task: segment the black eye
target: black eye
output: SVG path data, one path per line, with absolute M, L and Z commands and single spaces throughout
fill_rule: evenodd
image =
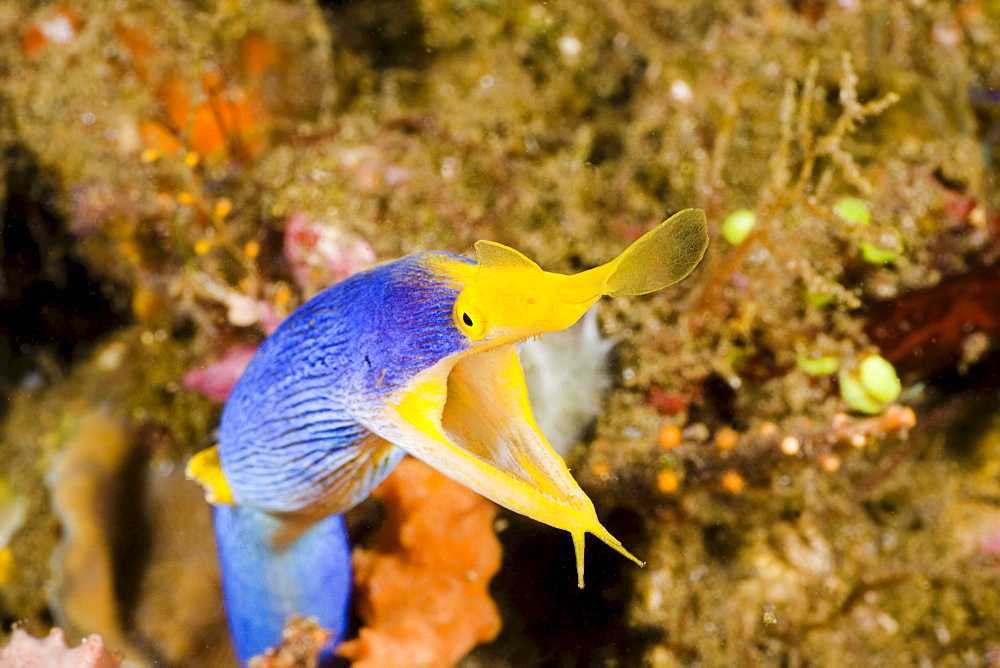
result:
M 463 313 L 462 315 L 462 319 L 465 324 L 466 325 L 470 327 L 473 326 L 473 322 L 471 318 L 468 314 L 469 313 Z

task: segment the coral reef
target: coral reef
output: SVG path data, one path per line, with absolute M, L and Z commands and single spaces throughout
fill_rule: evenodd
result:
M 411 457 L 404 459 L 372 495 L 386 504 L 387 518 L 366 547 L 356 549 L 353 556 L 358 610 L 364 624 L 356 639 L 343 642 L 337 652 L 352 660 L 354 666 L 451 666 L 468 653 L 477 643 L 491 641 L 500 630 L 500 618 L 487 586 L 501 564 L 501 549 L 493 531 L 495 505 Z
M 784 655 L 784 643 L 794 643 L 793 655 L 823 663 L 851 658 L 864 663 L 878 657 L 917 661 L 922 657 L 938 659 L 959 654 L 987 656 L 996 649 L 988 619 L 997 602 L 992 575 L 982 568 L 990 561 L 982 546 L 1000 518 L 996 508 L 982 502 L 977 494 L 995 484 L 987 480 L 996 463 L 969 469 L 978 489 L 961 490 L 957 477 L 947 475 L 949 439 L 939 433 L 918 431 L 907 445 L 896 445 L 888 459 L 892 470 L 873 471 L 868 463 L 847 461 L 838 476 L 817 468 L 780 467 L 767 487 L 747 487 L 735 503 L 698 491 L 660 509 L 662 520 L 674 528 L 651 544 L 649 569 L 639 574 L 640 583 L 628 611 L 633 623 L 656 632 L 659 639 L 648 648 L 645 659 L 650 665 L 675 665 L 696 656 L 708 663 L 726 663 L 746 652 L 749 638 L 756 638 L 758 656 L 770 662 Z M 975 457 L 992 458 L 996 447 L 996 419 L 990 416 L 991 425 L 968 446 Z M 699 606 L 712 605 L 717 612 L 697 626 L 689 622 Z M 914 486 L 922 491 L 918 503 L 906 503 Z M 914 529 L 923 524 L 935 527 L 933 532 Z M 721 584 L 738 576 L 736 587 Z
M 137 576 L 127 615 L 132 633 L 153 649 L 146 652 L 154 661 L 171 665 L 226 666 L 235 662 L 221 606 L 221 584 L 210 514 L 200 490 L 189 482 L 178 465 L 164 464 L 147 472 L 144 481 L 143 512 L 147 536 L 145 563 Z
M 6 392 L 0 448 L 0 617 L 42 634 L 71 599 L 45 583 L 66 580 L 65 548 L 88 535 L 92 574 L 104 638 L 132 658 L 204 665 L 228 660 L 206 518 L 178 473 L 187 457 L 213 442 L 219 400 L 250 349 L 302 300 L 358 267 L 430 248 L 464 252 L 481 237 L 510 244 L 553 271 L 572 272 L 596 265 L 674 211 L 694 205 L 706 209 L 714 240 L 703 265 L 679 287 L 638 300 L 611 300 L 595 312 L 602 335 L 619 342 L 610 358 L 610 388 L 593 428 L 566 437 L 570 466 L 616 534 L 649 564 L 642 570 L 588 554 L 588 590 L 574 592 L 562 536 L 500 513 L 507 563 L 492 587 L 504 624 L 498 641 L 474 649 L 470 665 L 745 663 L 987 663 L 997 661 L 997 424 L 998 178 L 1000 159 L 1000 14 L 994 2 L 597 2 L 501 3 L 379 0 L 353 3 L 106 0 L 0 1 L 0 210 L 5 218 L 0 251 L 0 380 Z M 901 379 L 898 397 L 875 401 L 844 389 L 876 355 L 888 362 L 884 377 Z M 347 519 L 363 542 L 373 506 L 368 503 Z M 65 611 L 82 634 L 97 630 Z

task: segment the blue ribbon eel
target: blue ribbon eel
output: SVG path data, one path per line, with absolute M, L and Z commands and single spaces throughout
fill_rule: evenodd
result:
M 241 663 L 279 642 L 289 615 L 314 616 L 334 634 L 324 652 L 328 658 L 345 630 L 350 589 L 350 555 L 341 514 L 363 500 L 407 452 L 504 507 L 570 533 L 576 553 L 578 584 L 582 588 L 584 535 L 589 532 L 637 564 L 643 564 L 601 525 L 593 505 L 539 430 L 531 410 L 516 345 L 527 338 L 569 327 L 602 296 L 643 295 L 681 280 L 700 262 L 709 240 L 703 211 L 687 208 L 642 236 L 611 262 L 571 276 L 547 272 L 518 251 L 491 241 L 476 242 L 477 261 L 445 252 L 424 251 L 363 271 L 322 291 L 297 309 L 263 342 L 225 403 L 216 446 L 195 455 L 188 465 L 189 476 L 201 482 L 214 509 L 214 523 L 230 631 Z

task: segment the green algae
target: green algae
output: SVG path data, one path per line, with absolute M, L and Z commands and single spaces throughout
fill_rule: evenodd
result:
M 721 235 L 734 246 L 742 243 L 750 233 L 757 220 L 753 212 L 747 209 L 738 209 L 724 219 L 721 229 Z

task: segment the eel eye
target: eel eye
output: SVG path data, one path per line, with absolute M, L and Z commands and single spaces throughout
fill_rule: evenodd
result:
M 455 314 L 455 319 L 456 325 L 460 331 L 472 340 L 479 340 L 485 335 L 486 329 L 486 322 L 480 310 L 472 306 L 462 306 L 456 305 Z

